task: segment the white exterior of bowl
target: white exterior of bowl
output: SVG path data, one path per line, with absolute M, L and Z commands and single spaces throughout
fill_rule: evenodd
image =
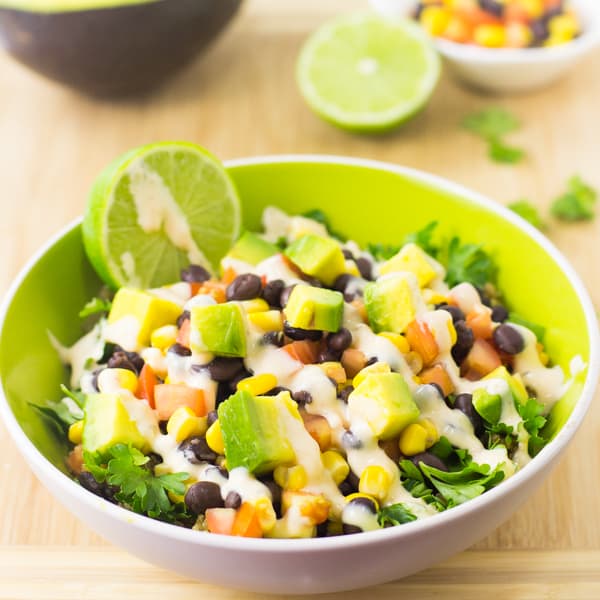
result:
M 443 57 L 450 70 L 460 79 L 471 86 L 493 93 L 516 93 L 529 91 L 547 86 L 567 73 L 585 56 L 600 45 L 600 0 L 571 0 L 573 6 L 580 16 L 585 32 L 578 38 L 564 45 L 546 48 L 508 49 L 489 49 L 467 44 L 461 44 L 438 38 L 432 38 L 435 46 Z M 375 10 L 384 16 L 394 18 L 409 15 L 416 3 L 412 0 L 369 0 Z
M 505 482 L 474 500 L 428 519 L 373 532 L 329 538 L 292 540 L 248 539 L 198 532 L 158 522 L 125 510 L 95 496 L 67 477 L 44 458 L 27 437 L 16 420 L 4 396 L 0 392 L 0 415 L 21 452 L 36 475 L 54 496 L 78 517 L 103 537 L 154 564 L 205 582 L 254 592 L 299 594 L 331 592 L 368 586 L 400 578 L 428 567 L 466 548 L 492 531 L 512 514 L 539 485 L 555 465 L 583 419 L 592 399 L 600 371 L 600 338 L 595 312 L 587 292 L 576 274 L 561 253 L 539 232 L 515 214 L 480 195 L 441 178 L 410 169 L 375 161 L 326 156 L 283 156 L 229 161 L 229 165 L 247 165 L 259 163 L 306 162 L 356 165 L 404 175 L 472 201 L 516 225 L 541 245 L 567 275 L 577 293 L 585 314 L 590 338 L 590 354 L 588 372 L 581 396 L 567 422 L 555 438 L 534 460 Z M 25 276 L 53 243 L 63 235 L 64 231 L 53 238 L 30 260 L 7 293 L 0 311 L 0 324 L 4 321 L 8 307 Z

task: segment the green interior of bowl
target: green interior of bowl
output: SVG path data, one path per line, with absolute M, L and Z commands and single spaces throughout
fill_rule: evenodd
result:
M 67 12 L 75 12 L 80 11 L 111 8 L 141 4 L 150 4 L 161 0 L 0 0 L 0 8 L 5 8 L 30 12 L 50 13 Z
M 464 241 L 483 243 L 499 265 L 499 287 L 505 294 L 508 306 L 525 317 L 546 326 L 545 342 L 552 360 L 568 373 L 570 360 L 576 355 L 588 362 L 590 344 L 584 312 L 570 281 L 546 251 L 517 227 L 474 203 L 410 177 L 365 166 L 303 162 L 247 165 L 229 168 L 242 198 L 245 227 L 259 229 L 262 210 L 266 205 L 277 205 L 291 213 L 301 213 L 317 207 L 327 213 L 335 229 L 363 244 L 370 242 L 398 243 L 407 234 L 437 219 L 441 235 L 460 235 Z M 65 450 L 48 426 L 29 405 L 60 397 L 59 384 L 67 381 L 67 374 L 49 340 L 49 330 L 64 344 L 72 344 L 82 333 L 82 324 L 77 315 L 82 306 L 99 291 L 100 283 L 85 257 L 79 230 L 77 226 L 51 247 L 26 276 L 10 304 L 0 339 L 0 374 L 8 402 L 26 434 L 49 460 L 62 470 Z M 566 421 L 581 392 L 586 373 L 581 373 L 566 395 L 552 412 L 547 432 L 554 435 Z

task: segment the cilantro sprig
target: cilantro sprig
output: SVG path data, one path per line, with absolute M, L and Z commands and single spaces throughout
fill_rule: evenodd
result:
M 114 497 L 126 507 L 136 512 L 150 517 L 169 522 L 179 521 L 187 517 L 184 505 L 171 502 L 168 491 L 178 495 L 183 495 L 185 491 L 185 482 L 189 477 L 189 473 L 181 472 L 156 476 L 147 466 L 149 458 L 134 447 L 123 444 L 115 444 L 105 454 L 84 452 L 84 464 L 99 483 L 106 482 L 111 485 L 119 488 Z
M 514 115 L 505 109 L 497 107 L 492 107 L 467 115 L 462 121 L 462 127 L 485 140 L 488 144 L 488 157 L 497 162 L 511 164 L 519 162 L 525 157 L 525 150 L 506 144 L 503 139 L 505 135 L 519 129 L 521 123 Z
M 525 199 L 521 199 L 508 205 L 507 207 L 538 229 L 543 230 L 547 227 L 546 226 L 537 207 L 529 201 Z
M 98 297 L 94 297 L 86 303 L 84 307 L 80 311 L 78 316 L 81 318 L 85 318 L 94 314 L 103 313 L 107 313 L 111 310 L 112 303 L 110 300 Z
M 397 503 L 383 507 L 379 511 L 377 517 L 378 522 L 382 527 L 391 526 L 395 526 L 411 522 L 417 519 L 417 518 L 407 506 L 402 503 Z
M 580 176 L 576 175 L 568 179 L 566 192 L 554 200 L 551 206 L 551 213 L 560 220 L 573 222 L 578 221 L 592 220 L 595 215 L 595 206 L 597 199 L 597 191 L 583 181 Z

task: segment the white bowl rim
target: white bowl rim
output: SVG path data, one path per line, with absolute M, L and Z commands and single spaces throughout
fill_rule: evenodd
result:
M 158 535 L 191 544 L 234 551 L 308 553 L 356 549 L 387 541 L 400 540 L 462 517 L 507 495 L 523 481 L 546 468 L 567 445 L 580 425 L 592 401 L 600 373 L 600 333 L 594 308 L 588 293 L 579 277 L 562 253 L 540 232 L 516 214 L 479 193 L 439 176 L 416 169 L 375 160 L 331 155 L 305 154 L 289 154 L 242 158 L 225 161 L 225 167 L 242 167 L 255 165 L 301 163 L 344 165 L 377 170 L 408 177 L 413 180 L 445 191 L 488 210 L 523 230 L 547 252 L 568 278 L 576 293 L 584 311 L 590 342 L 590 354 L 587 366 L 588 371 L 581 395 L 569 418 L 553 440 L 524 468 L 498 486 L 463 504 L 423 520 L 418 520 L 399 526 L 348 536 L 302 539 L 265 539 L 245 538 L 205 533 L 157 521 L 112 504 L 88 491 L 67 476 L 46 459 L 22 430 L 8 403 L 2 382 L 0 385 L 0 415 L 19 449 L 35 473 L 43 472 L 46 485 L 58 497 L 58 490 L 75 497 L 78 502 L 148 534 Z M 50 238 L 29 260 L 17 275 L 0 305 L 0 335 L 3 330 L 8 310 L 21 284 L 42 256 L 65 235 L 81 224 L 79 217 Z

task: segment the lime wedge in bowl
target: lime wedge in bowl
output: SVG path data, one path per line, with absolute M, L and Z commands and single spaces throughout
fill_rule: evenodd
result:
M 344 129 L 366 132 L 388 131 L 407 120 L 425 106 L 437 83 L 440 72 L 440 60 L 430 41 L 418 25 L 408 20 L 384 19 L 373 14 L 354 14 L 337 19 L 321 27 L 304 44 L 297 63 L 297 80 L 301 93 L 311 108 L 324 119 Z
M 183 142 L 163 142 L 140 147 L 123 155 L 105 169 L 92 186 L 83 222 L 83 236 L 85 248 L 91 263 L 105 282 L 112 287 L 129 286 L 142 288 L 155 287 L 177 281 L 181 270 L 191 264 L 199 264 L 213 271 L 217 269 L 219 261 L 238 236 L 241 216 L 240 205 L 235 186 L 218 159 L 199 146 Z

